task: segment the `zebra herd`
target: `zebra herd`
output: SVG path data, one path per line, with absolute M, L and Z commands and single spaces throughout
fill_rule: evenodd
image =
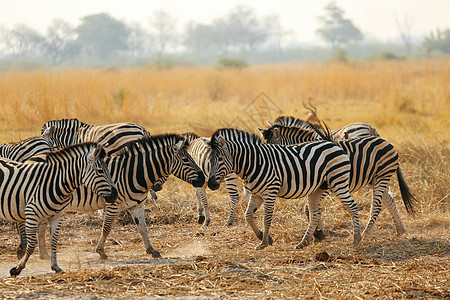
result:
M 358 245 L 361 239 L 357 204 L 350 193 L 366 186 L 373 187 L 373 200 L 370 220 L 363 233 L 369 235 L 384 202 L 394 220 L 399 235 L 405 232 L 392 197 L 386 187 L 393 174 L 397 173 L 402 198 L 408 213 L 414 213 L 415 198 L 411 194 L 402 174 L 396 150 L 391 144 L 381 138 L 372 126 L 362 123 L 353 123 L 335 131 L 291 117 L 280 117 L 266 129 L 259 129 L 262 137 L 238 129 L 224 128 L 216 130 L 211 137 L 200 137 L 193 133 L 152 135 L 143 127 L 134 123 L 121 123 L 96 126 L 74 119 L 51 120 L 41 127 L 41 136 L 14 143 L 0 145 L 0 218 L 17 223 L 20 242 L 17 252 L 20 263 L 9 271 L 12 276 L 19 275 L 38 243 L 41 258 L 48 258 L 44 237 L 47 223 L 50 223 L 51 269 L 60 272 L 56 257 L 58 234 L 64 211 L 68 209 L 82 211 L 104 210 L 103 230 L 96 249 L 102 259 L 106 259 L 105 242 L 120 212 L 127 210 L 132 214 L 148 254 L 155 258 L 162 257 L 152 246 L 148 236 L 143 206 L 149 194 L 156 198 L 155 192 L 161 189 L 170 173 L 195 186 L 198 203 L 198 222 L 207 226 L 210 222 L 210 213 L 206 193 L 206 186 L 216 191 L 224 180 L 231 200 L 231 209 L 226 225 L 232 225 L 239 198 L 238 177 L 244 181 L 244 193 L 248 202 L 245 219 L 261 242 L 257 249 L 261 249 L 274 242 L 269 233 L 276 197 L 291 199 L 308 196 L 306 210 L 309 220 L 308 228 L 297 248 L 303 248 L 311 242 L 313 235 L 319 239 L 324 239 L 320 205 L 323 198 L 331 192 L 339 198 L 352 217 L 353 225 L 353 244 Z M 262 232 L 254 222 L 253 214 L 262 204 L 264 208 Z

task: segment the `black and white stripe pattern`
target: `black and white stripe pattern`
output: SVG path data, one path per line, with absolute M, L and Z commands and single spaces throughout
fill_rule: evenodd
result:
M 379 136 L 379 135 L 375 128 L 374 128 L 368 124 L 360 122 L 356 122 L 344 126 L 341 128 L 335 129 L 331 129 L 331 134 L 333 138 L 338 140 L 356 138 L 360 137 L 375 136 Z M 268 122 L 270 126 L 274 125 L 291 126 L 306 129 L 312 129 L 308 122 L 291 116 L 280 116 L 272 123 Z M 314 138 L 310 140 L 320 139 L 319 135 L 313 131 Z
M 388 192 L 386 187 L 392 175 L 396 172 L 400 185 L 403 201 L 408 212 L 413 214 L 413 206 L 415 199 L 411 194 L 407 185 L 403 178 L 399 163 L 398 154 L 393 145 L 386 141 L 376 136 L 361 138 L 337 141 L 337 143 L 350 158 L 351 168 L 349 186 L 350 192 L 357 191 L 366 186 L 371 186 L 373 189 L 373 198 L 371 210 L 371 216 L 367 226 L 363 234 L 369 234 L 381 210 L 381 202 L 385 204 L 393 218 L 397 232 L 400 236 L 405 230 L 398 214 L 394 199 Z M 315 140 L 322 139 L 321 129 L 317 127 L 306 129 L 302 127 L 298 127 L 275 125 L 265 130 L 260 130 L 266 142 L 283 145 L 293 145 Z M 316 232 L 316 236 L 320 235 Z
M 213 190 L 218 188 L 221 182 L 230 172 L 234 172 L 246 182 L 246 188 L 252 193 L 246 212 L 246 219 L 256 235 L 262 242 L 256 249 L 262 249 L 272 242 L 269 233 L 276 196 L 287 199 L 307 196 L 310 209 L 310 220 L 308 228 L 302 240 L 296 247 L 301 248 L 309 244 L 314 230 L 317 226 L 320 218 L 320 199 L 325 190 L 330 189 L 336 194 L 347 208 L 353 219 L 354 233 L 354 244 L 358 245 L 361 239 L 358 216 L 358 207 L 349 192 L 348 182 L 350 167 L 349 157 L 334 143 L 327 141 L 320 141 L 294 146 L 286 146 L 263 144 L 257 136 L 235 129 L 218 129 L 211 138 L 211 170 L 207 186 Z M 260 232 L 253 219 L 253 213 L 264 203 L 264 232 Z
M 97 142 L 101 144 L 105 147 L 106 155 L 111 156 L 118 152 L 124 144 L 150 135 L 149 131 L 139 124 L 127 122 L 102 125 L 92 125 L 82 122 L 77 119 L 61 119 L 46 122 L 41 129 L 41 134 L 52 141 L 58 148 L 61 148 L 78 143 L 87 142 Z M 152 198 L 157 199 L 155 192 L 161 190 L 162 186 L 166 179 L 164 178 L 159 181 L 157 186 L 153 187 L 150 191 Z
M 9 159 L 18 162 L 23 162 L 27 160 L 36 155 L 45 154 L 51 151 L 55 151 L 56 147 L 52 141 L 44 137 L 33 137 L 18 142 L 1 144 L 0 147 L 0 157 Z
M 75 119 L 63 119 L 46 122 L 41 129 L 41 134 L 46 137 L 51 139 L 56 144 L 58 148 L 64 147 L 78 143 L 87 142 L 98 142 L 104 146 L 108 156 L 112 155 L 119 150 L 126 143 L 150 135 L 150 134 L 145 128 L 138 124 L 128 122 L 103 125 L 90 125 Z M 52 132 L 51 128 L 55 128 Z
M 153 248 L 149 240 L 144 212 L 144 203 L 148 196 L 148 192 L 152 185 L 160 179 L 166 177 L 171 174 L 197 187 L 203 186 L 205 178 L 202 172 L 187 151 L 188 143 L 182 136 L 174 134 L 143 137 L 138 140 L 126 143 L 116 155 L 107 158 L 106 164 L 117 187 L 118 193 L 118 199 L 114 204 L 106 205 L 104 199 L 82 186 L 75 191 L 69 209 L 81 211 L 93 211 L 104 208 L 104 217 L 102 233 L 96 251 L 104 259 L 108 258 L 103 247 L 115 221 L 123 210 L 128 210 L 133 214 L 138 230 L 142 237 L 147 252 L 154 257 L 161 257 L 160 253 Z
M 27 246 L 25 254 L 18 266 L 10 270 L 10 275 L 18 275 L 25 266 L 36 245 L 36 234 L 39 222 L 49 220 L 51 225 L 51 267 L 56 273 L 61 271 L 57 264 L 56 255 L 57 240 L 62 218 L 62 214 L 71 202 L 73 192 L 79 185 L 83 184 L 91 189 L 97 194 L 103 196 L 107 202 L 114 202 L 117 196 L 117 191 L 103 160 L 105 153 L 102 146 L 97 143 L 86 143 L 68 147 L 55 152 L 49 152 L 45 157 L 38 161 L 21 163 L 8 160 L 0 159 L 0 218 L 10 221 L 19 222 L 25 222 L 27 241 Z
M 188 151 L 196 163 L 202 170 L 205 176 L 208 176 L 210 171 L 210 157 L 211 149 L 209 145 L 210 138 L 202 137 L 199 136 L 194 133 L 189 132 L 182 135 L 190 142 Z M 237 205 L 240 197 L 237 186 L 237 181 L 238 177 L 235 173 L 231 173 L 225 177 L 226 188 L 231 200 L 231 207 L 229 216 L 226 225 L 229 226 L 233 223 Z M 210 222 L 210 213 L 205 188 L 206 184 L 200 188 L 196 188 L 196 194 L 198 201 L 198 223 L 201 224 L 203 223 L 207 226 Z

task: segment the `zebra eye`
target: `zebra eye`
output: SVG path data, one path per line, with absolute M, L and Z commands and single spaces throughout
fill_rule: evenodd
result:
M 100 174 L 103 174 L 104 172 L 103 168 L 97 168 L 97 172 Z
M 219 155 L 218 157 L 218 161 L 223 161 L 223 159 L 224 159 L 222 155 Z
M 184 163 L 189 163 L 189 159 L 185 157 L 183 157 L 182 160 Z

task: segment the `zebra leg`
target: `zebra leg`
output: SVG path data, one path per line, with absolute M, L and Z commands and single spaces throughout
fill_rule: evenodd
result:
M 402 223 L 398 213 L 394 199 L 390 193 L 386 188 L 383 193 L 382 200 L 382 201 L 387 208 L 393 219 L 396 227 L 397 235 L 399 236 L 405 233 L 406 231 Z
M 135 222 L 137 226 L 138 231 L 142 237 L 146 250 L 147 253 L 152 255 L 153 258 L 161 258 L 161 256 L 160 252 L 159 252 L 153 248 L 151 244 L 148 236 L 146 220 L 145 219 L 145 211 L 144 206 L 145 205 L 141 204 L 134 207 L 128 210 L 133 214 Z
M 388 181 L 384 180 L 379 180 L 381 181 L 376 182 L 373 187 L 373 194 L 372 198 L 371 215 L 370 219 L 364 231 L 363 232 L 363 236 L 368 235 L 370 234 L 373 227 L 380 212 L 382 207 L 381 203 L 383 195 L 386 190 L 386 188 Z
M 204 211 L 204 202 L 205 204 L 205 201 L 207 206 L 206 193 L 205 188 L 203 187 L 199 188 L 194 188 L 196 189 L 196 193 L 198 204 L 198 208 L 197 206 L 198 212 L 198 224 L 203 224 L 205 220 Z
M 353 244 L 356 246 L 360 244 L 361 238 L 360 228 L 359 221 L 358 205 L 350 194 L 347 187 L 346 192 L 337 193 L 337 192 L 333 190 L 334 193 L 338 196 L 340 200 L 351 216 L 352 217 L 354 232 L 354 237 Z
M 105 252 L 104 249 L 104 245 L 106 240 L 108 236 L 111 231 L 112 226 L 117 219 L 119 215 L 120 211 L 118 206 L 116 205 L 109 205 L 104 208 L 104 219 L 103 223 L 102 234 L 96 248 L 96 252 L 101 256 L 101 259 L 107 259 L 108 257 Z
M 272 219 L 275 202 L 276 198 L 276 194 L 266 194 L 264 198 L 264 215 L 263 220 L 264 226 L 264 230 L 262 239 L 261 244 L 256 247 L 256 251 L 262 249 L 266 247 L 270 244 L 270 246 L 273 242 L 272 238 L 270 238 L 269 233 L 269 231 Z
M 262 204 L 263 203 L 263 199 L 259 196 L 254 194 L 252 194 L 249 201 L 245 214 L 245 217 L 247 222 L 250 226 L 254 232 L 257 237 L 262 241 L 263 235 L 262 231 L 260 231 L 256 224 L 254 220 L 253 215 Z
M 16 248 L 16 252 L 18 259 L 21 259 L 24 255 L 26 250 L 27 242 L 26 230 L 25 226 L 25 222 L 17 222 L 16 225 L 17 231 L 19 235 L 20 239 L 20 245 L 19 243 L 17 250 Z
M 62 215 L 56 215 L 58 216 L 54 216 L 49 219 L 50 223 L 50 232 L 51 237 L 50 241 L 51 257 L 51 269 L 57 273 L 64 271 L 58 266 L 57 261 L 57 248 L 58 238 L 62 220 L 63 219 Z
M 226 186 L 228 194 L 229 194 L 231 202 L 231 206 L 230 213 L 228 219 L 226 223 L 226 226 L 231 226 L 234 220 L 236 209 L 240 198 L 237 187 L 237 175 L 234 173 L 228 175 L 225 179 Z
M 41 222 L 40 224 L 39 222 L 38 233 L 38 242 L 39 250 L 40 254 L 39 255 L 40 259 L 47 260 L 51 258 L 51 257 L 48 253 L 46 246 L 45 237 L 45 232 L 47 228 L 47 223 L 45 222 Z
M 198 223 L 201 224 L 204 222 L 203 226 L 208 226 L 211 221 L 211 218 L 209 212 L 208 198 L 206 197 L 206 193 L 205 186 L 200 187 L 202 188 L 196 188 L 195 191 L 196 195 L 197 193 L 198 209 Z M 205 216 L 203 216 L 203 208 L 205 211 Z
M 294 249 L 301 249 L 307 246 L 311 243 L 314 232 L 319 223 L 321 213 L 320 204 L 321 195 L 322 195 L 324 191 L 320 189 L 318 189 L 312 193 L 308 196 L 308 200 L 309 222 L 308 227 L 301 241 Z
M 27 207 L 25 213 L 26 217 L 26 221 L 25 223 L 26 229 L 27 245 L 25 253 L 21 260 L 17 266 L 10 269 L 10 276 L 18 276 L 25 267 L 28 260 L 34 251 L 36 246 L 36 237 L 39 221 L 34 213 L 31 209 Z
M 314 235 L 316 241 L 321 241 L 325 239 L 324 229 L 322 218 L 319 219 L 319 224 L 316 228 L 313 235 Z M 319 209 L 321 209 L 321 204 L 323 199 L 328 195 L 330 191 L 328 190 L 326 190 L 322 195 L 320 199 Z M 304 209 L 304 213 L 306 214 L 308 221 L 309 219 L 309 208 L 308 203 L 306 203 Z

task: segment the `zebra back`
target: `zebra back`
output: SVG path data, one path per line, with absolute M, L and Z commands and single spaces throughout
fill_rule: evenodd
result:
M 56 146 L 51 140 L 44 137 L 32 137 L 18 142 L 1 144 L 0 147 L 0 157 L 6 158 L 15 161 L 19 162 L 23 162 L 27 160 L 36 155 L 47 154 L 48 152 L 56 150 Z
M 124 144 L 131 141 L 150 135 L 150 134 L 145 128 L 138 124 L 128 122 L 103 125 L 91 125 L 81 122 L 75 119 L 63 120 L 47 122 L 42 128 L 46 127 L 43 134 L 44 135 L 50 138 L 60 147 L 68 146 L 76 143 L 89 142 L 97 142 L 103 145 L 107 152 L 107 156 L 111 156 L 121 149 Z M 48 132 L 53 125 L 54 131 Z
M 368 124 L 360 122 L 356 122 L 345 125 L 341 128 L 335 129 L 330 131 L 335 140 L 338 140 L 356 138 L 360 137 L 375 136 L 379 136 L 379 135 L 375 128 L 374 128 Z M 280 116 L 272 123 L 268 123 L 271 127 L 274 125 L 289 126 L 301 128 L 306 130 L 310 129 L 314 129 L 314 126 L 311 126 L 311 123 L 291 116 Z M 317 139 L 319 139 L 321 135 L 317 135 Z

